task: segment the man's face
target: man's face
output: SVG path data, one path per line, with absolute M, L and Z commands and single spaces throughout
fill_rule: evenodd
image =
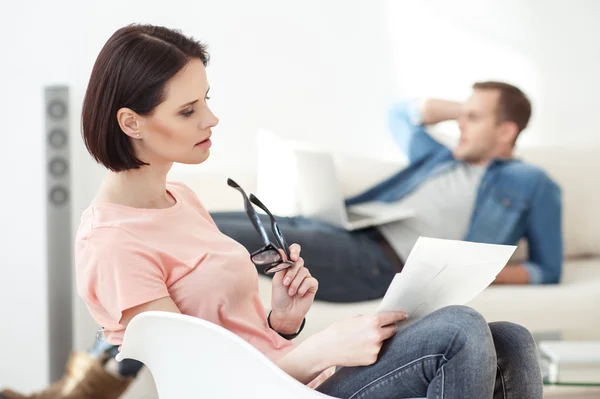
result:
M 461 134 L 459 143 L 454 152 L 454 157 L 459 160 L 476 163 L 487 161 L 492 157 L 498 143 L 501 125 L 497 121 L 497 108 L 500 93 L 496 90 L 485 90 L 475 89 L 469 99 L 464 103 L 459 116 L 458 121 Z

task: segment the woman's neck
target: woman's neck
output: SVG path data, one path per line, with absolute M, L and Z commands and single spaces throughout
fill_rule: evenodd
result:
M 167 208 L 173 206 L 176 201 L 166 190 L 166 184 L 167 176 L 172 164 L 166 165 L 154 165 L 142 166 L 141 168 L 122 172 L 108 172 L 106 177 L 94 202 L 104 202 L 115 203 L 136 208 L 155 209 Z

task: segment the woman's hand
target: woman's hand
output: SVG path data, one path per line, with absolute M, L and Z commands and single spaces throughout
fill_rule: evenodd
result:
M 298 346 L 277 361 L 278 365 L 290 375 L 306 385 L 322 372 L 333 366 L 344 366 L 349 367 L 370 365 L 376 362 L 381 348 L 384 341 L 394 335 L 397 331 L 395 323 L 406 319 L 406 312 L 384 312 L 377 315 L 367 316 L 357 316 L 336 322 L 328 328 L 307 338 Z
M 318 341 L 313 344 L 319 348 L 320 355 L 330 360 L 330 366 L 342 366 L 349 367 L 370 365 L 376 362 L 383 343 L 387 339 L 393 336 L 397 330 L 395 323 L 405 320 L 407 316 L 405 312 L 383 312 L 376 315 L 362 316 L 357 316 L 342 320 L 333 324 L 327 329 L 313 336 Z
M 314 300 L 315 295 L 318 289 L 318 282 L 310 273 L 308 269 L 304 267 L 304 261 L 300 256 L 301 246 L 297 244 L 293 244 L 289 247 L 290 251 L 290 260 L 294 262 L 293 266 L 274 275 L 272 283 L 272 311 L 270 319 L 273 329 L 284 334 L 293 334 L 297 332 L 306 314 L 310 308 Z

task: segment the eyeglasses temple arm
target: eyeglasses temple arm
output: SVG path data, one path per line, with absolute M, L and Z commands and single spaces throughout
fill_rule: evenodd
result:
M 282 233 L 277 224 L 274 216 L 268 209 L 254 194 L 250 194 L 250 201 L 256 205 L 264 211 L 270 217 L 271 223 L 271 227 L 273 231 L 275 237 L 281 247 L 284 251 L 288 258 L 290 257 L 289 248 L 287 243 Z
M 244 199 L 244 204 L 245 210 L 252 224 L 261 237 L 264 245 L 269 245 L 270 241 L 266 232 L 258 215 L 253 208 L 246 194 L 242 188 L 236 183 L 232 181 L 236 185 L 228 184 L 233 188 L 239 191 L 242 195 Z
M 246 198 L 245 205 L 246 211 L 253 225 L 257 231 L 260 235 L 264 245 L 269 245 L 270 241 L 266 232 L 258 215 L 254 210 Z

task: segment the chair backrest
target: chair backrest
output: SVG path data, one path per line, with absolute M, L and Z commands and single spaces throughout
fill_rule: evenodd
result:
M 118 361 L 127 358 L 140 361 L 146 365 L 152 373 L 160 398 L 196 399 L 200 397 L 211 398 L 242 398 L 271 399 L 291 398 L 306 399 L 331 398 L 307 387 L 288 375 L 250 344 L 224 328 L 198 318 L 169 312 L 150 311 L 139 314 L 133 318 L 127 327 Z

